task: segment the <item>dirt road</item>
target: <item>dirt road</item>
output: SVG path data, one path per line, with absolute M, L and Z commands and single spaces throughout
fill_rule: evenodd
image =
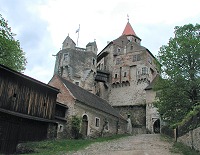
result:
M 169 149 L 173 146 L 169 143 L 160 139 L 160 135 L 158 134 L 143 134 L 141 135 L 131 136 L 112 141 L 99 143 L 95 143 L 91 145 L 85 149 L 74 153 L 69 153 L 72 155 L 180 155 L 171 153 Z

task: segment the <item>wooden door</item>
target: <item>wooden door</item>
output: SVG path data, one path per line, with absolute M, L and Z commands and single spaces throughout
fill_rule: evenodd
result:
M 87 134 L 88 128 L 88 119 L 87 115 L 84 115 L 82 119 L 82 132 L 81 132 L 84 137 L 85 137 L 89 134 Z

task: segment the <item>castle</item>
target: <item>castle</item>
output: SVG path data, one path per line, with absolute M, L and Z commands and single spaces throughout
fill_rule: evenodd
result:
M 81 48 L 77 47 L 74 41 L 68 36 L 66 38 L 63 43 L 62 49 L 57 53 L 54 74 L 66 79 L 105 100 L 121 114 L 125 119 L 129 114 L 132 124 L 134 133 L 146 133 L 148 131 L 152 133 L 158 133 L 160 130 L 160 122 L 159 115 L 156 109 L 153 105 L 156 96 L 156 92 L 153 91 L 153 87 L 159 74 L 159 70 L 156 65 L 156 59 L 149 50 L 141 45 L 141 39 L 136 34 L 131 25 L 128 21 L 121 36 L 118 38 L 108 43 L 104 49 L 97 55 L 98 48 L 96 42 L 89 42 L 86 46 L 86 48 Z

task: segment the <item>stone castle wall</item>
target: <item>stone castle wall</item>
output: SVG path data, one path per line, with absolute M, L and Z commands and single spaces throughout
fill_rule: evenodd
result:
M 184 135 L 180 137 L 177 138 L 177 141 L 182 143 L 190 147 L 195 149 L 196 150 L 200 151 L 200 127 L 199 127 L 195 129 L 190 131 Z
M 134 127 L 137 128 L 146 127 L 146 107 L 145 105 L 141 105 L 139 106 L 114 106 L 115 109 L 120 112 L 121 115 L 125 118 L 127 118 L 128 115 L 130 115 L 130 118 L 132 123 L 133 129 Z

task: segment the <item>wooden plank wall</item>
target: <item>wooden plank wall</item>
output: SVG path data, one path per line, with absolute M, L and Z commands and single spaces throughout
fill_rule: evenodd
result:
M 53 119 L 55 110 L 55 103 L 57 94 L 52 90 L 31 81 L 6 73 L 1 73 L 0 78 L 0 108 L 1 108 L 29 115 L 48 119 Z

